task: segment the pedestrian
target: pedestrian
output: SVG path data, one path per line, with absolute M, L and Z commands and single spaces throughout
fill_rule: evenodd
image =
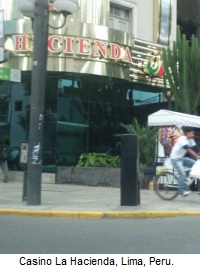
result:
M 170 156 L 171 162 L 178 175 L 179 181 L 178 183 L 179 193 L 184 197 L 189 195 L 191 191 L 189 191 L 185 189 L 187 185 L 191 185 L 193 181 L 193 180 L 188 177 L 189 173 L 189 170 L 186 174 L 184 167 L 186 167 L 191 168 L 197 159 L 200 159 L 200 156 L 193 150 L 192 149 L 196 144 L 194 140 L 195 135 L 195 131 L 194 128 L 190 127 L 187 127 L 183 128 L 184 135 L 179 137 L 173 147 Z M 195 158 L 195 160 L 188 157 L 185 157 L 186 153 L 187 153 L 191 155 Z
M 2 171 L 3 175 L 3 181 L 5 184 L 8 180 L 8 166 L 7 161 L 8 157 L 9 149 L 8 145 L 3 142 L 2 138 L 0 138 L 0 167 Z

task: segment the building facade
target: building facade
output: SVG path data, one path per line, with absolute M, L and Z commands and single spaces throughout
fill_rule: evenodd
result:
M 136 118 L 144 124 L 149 114 L 166 105 L 163 99 L 163 70 L 161 58 L 162 46 L 170 46 L 176 35 L 176 1 L 171 0 L 98 0 L 80 0 L 79 9 L 75 14 L 68 16 L 66 24 L 58 30 L 49 27 L 48 45 L 47 78 L 44 117 L 43 154 L 43 165 L 51 171 L 58 165 L 76 165 L 80 154 L 88 152 L 108 152 L 114 154 L 118 154 L 116 134 L 123 132 L 119 123 L 130 124 Z M 31 20 L 20 13 L 15 0 L 0 0 L 0 10 L 4 10 L 4 46 L 9 52 L 9 60 L 1 65 L 2 68 L 10 68 L 21 71 L 21 82 L 16 82 L 1 80 L 0 87 L 0 100 L 1 104 L 0 119 L 0 134 L 9 140 L 12 147 L 19 147 L 22 140 L 28 140 L 29 128 L 29 113 L 30 107 L 33 42 L 34 38 Z M 50 5 L 50 11 L 49 26 L 58 27 L 63 24 L 63 17 Z

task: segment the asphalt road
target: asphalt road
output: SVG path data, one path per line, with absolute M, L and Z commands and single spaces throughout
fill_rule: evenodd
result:
M 0 215 L 0 253 L 3 254 L 43 254 L 47 253 L 52 254 L 115 254 L 119 253 L 124 254 L 159 254 L 163 253 L 183 254 L 181 253 L 195 254 L 200 253 L 200 244 L 199 227 L 200 217 L 181 217 L 163 218 L 141 219 L 77 219 L 42 217 L 30 217 L 6 215 Z

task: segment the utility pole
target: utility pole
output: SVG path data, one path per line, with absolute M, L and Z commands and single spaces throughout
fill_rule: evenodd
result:
M 32 68 L 31 100 L 30 113 L 29 145 L 28 150 L 27 178 L 27 205 L 41 205 L 41 188 L 42 166 L 42 156 L 43 134 L 44 112 L 44 105 L 46 82 L 47 49 L 48 27 L 48 18 L 49 16 L 48 1 L 44 0 L 35 0 L 35 16 L 33 21 L 34 41 L 33 61 Z

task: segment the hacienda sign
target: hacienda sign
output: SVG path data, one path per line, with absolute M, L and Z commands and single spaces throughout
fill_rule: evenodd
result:
M 124 63 L 132 64 L 133 63 L 131 55 L 130 48 L 127 46 L 105 41 L 79 37 L 81 38 L 67 36 L 53 35 L 48 37 L 48 52 L 52 55 L 71 56 L 90 58 L 98 58 L 102 60 L 111 61 L 120 61 Z M 30 52 L 32 46 L 30 38 L 28 35 L 14 35 L 14 48 L 15 52 L 23 53 Z

